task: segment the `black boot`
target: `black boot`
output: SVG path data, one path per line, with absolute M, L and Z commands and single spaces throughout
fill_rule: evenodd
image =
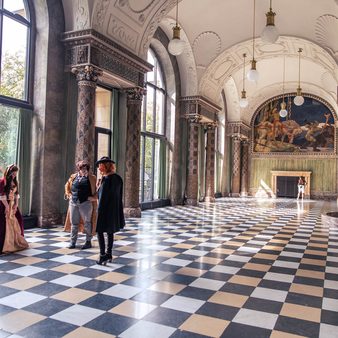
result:
M 114 238 L 114 234 L 112 233 L 107 233 L 107 237 L 108 241 L 107 246 L 107 253 L 106 251 L 107 260 L 110 262 L 112 262 L 112 251 Z
M 92 248 L 91 241 L 86 241 L 85 244 L 80 248 L 83 249 L 88 249 Z
M 106 265 L 107 263 L 108 258 L 106 254 L 102 255 L 100 255 L 99 258 L 100 259 L 95 262 L 99 265 Z
M 108 262 L 112 262 L 112 253 L 108 253 L 107 251 L 106 255 L 107 259 Z

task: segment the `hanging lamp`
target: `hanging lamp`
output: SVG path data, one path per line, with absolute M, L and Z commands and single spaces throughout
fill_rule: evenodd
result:
M 248 106 L 248 101 L 246 97 L 245 84 L 245 63 L 246 53 L 244 53 L 243 56 L 243 89 L 241 93 L 241 98 L 239 102 L 239 106 L 242 108 L 244 108 Z
M 300 62 L 301 58 L 302 48 L 300 48 L 298 49 L 299 57 L 299 66 L 298 83 L 297 94 L 294 99 L 294 104 L 298 106 L 301 106 L 304 102 L 304 97 L 302 95 L 302 90 L 300 86 Z
M 265 43 L 269 43 L 271 44 L 276 42 L 279 36 L 279 33 L 275 25 L 274 21 L 276 14 L 276 13 L 272 11 L 272 0 L 270 0 L 270 8 L 269 12 L 266 13 L 266 25 L 263 30 L 261 34 L 261 38 Z
M 279 112 L 279 115 L 283 118 L 287 116 L 288 112 L 286 109 L 286 103 L 284 99 L 285 85 L 285 56 L 284 54 L 283 65 L 283 82 L 282 93 L 282 97 L 281 108 Z
M 176 9 L 176 23 L 174 27 L 173 28 L 173 37 L 171 41 L 170 41 L 168 45 L 168 49 L 170 53 L 171 54 L 175 56 L 179 55 L 183 52 L 185 44 L 180 38 L 180 31 L 181 29 L 178 24 L 178 0 L 177 0 Z
M 251 61 L 251 68 L 247 74 L 248 81 L 257 82 L 259 77 L 258 71 L 256 69 L 256 63 L 257 63 L 254 57 L 255 45 L 255 16 L 256 0 L 254 0 L 253 15 L 253 37 L 252 41 L 253 47 L 253 54 L 252 52 L 253 57 Z

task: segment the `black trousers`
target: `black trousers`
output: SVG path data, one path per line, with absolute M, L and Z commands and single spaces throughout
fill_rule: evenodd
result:
M 105 255 L 105 242 L 104 233 L 102 232 L 97 232 L 97 236 L 99 244 L 100 251 L 100 255 Z M 114 234 L 112 233 L 107 233 L 107 242 L 108 240 L 107 247 L 107 252 L 108 254 L 112 254 L 113 243 L 114 239 Z

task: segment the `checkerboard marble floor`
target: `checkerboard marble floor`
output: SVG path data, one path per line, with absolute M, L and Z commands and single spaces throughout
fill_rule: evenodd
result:
M 125 230 L 116 235 L 112 262 L 103 267 L 95 264 L 98 254 L 98 242 L 94 241 L 94 248 L 87 250 L 79 250 L 84 238 L 80 236 L 77 250 L 68 250 L 69 235 L 61 228 L 27 230 L 25 234 L 31 248 L 24 251 L 0 257 L 0 337 L 49 337 L 110 337 L 133 338 L 271 337 L 338 337 L 338 228 L 330 228 L 321 222 L 322 211 L 337 211 L 337 204 L 332 202 L 310 201 L 298 202 L 290 199 L 262 200 L 251 198 L 225 198 L 209 204 L 203 203 L 196 207 L 179 206 L 143 211 L 141 219 L 129 219 Z

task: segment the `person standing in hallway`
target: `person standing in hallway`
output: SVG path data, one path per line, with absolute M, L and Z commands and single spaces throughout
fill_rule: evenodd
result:
M 75 248 L 78 235 L 80 221 L 82 221 L 86 237 L 86 241 L 80 249 L 88 249 L 92 247 L 91 242 L 93 232 L 93 225 L 95 224 L 97 200 L 96 187 L 96 176 L 89 172 L 90 166 L 88 162 L 83 160 L 76 163 L 77 172 L 71 175 L 65 186 L 65 198 L 69 199 L 69 209 L 67 215 L 65 226 L 65 231 L 69 228 L 68 224 L 71 223 L 71 236 L 68 248 L 73 249 Z
M 0 253 L 7 253 L 14 252 L 28 248 L 28 244 L 24 237 L 24 229 L 22 216 L 18 207 L 19 193 L 19 186 L 17 176 L 19 169 L 14 163 L 6 168 L 3 178 L 0 181 Z
M 102 178 L 99 184 L 98 191 L 98 211 L 96 228 L 100 251 L 100 256 L 96 263 L 100 265 L 105 264 L 112 259 L 112 250 L 114 238 L 114 234 L 124 228 L 125 224 L 125 220 L 123 210 L 123 204 L 122 200 L 123 192 L 123 182 L 121 177 L 116 172 L 115 162 L 108 157 L 104 156 L 95 163 L 102 175 Z M 107 252 L 105 242 L 104 233 L 107 233 Z
M 304 177 L 302 176 L 300 176 L 298 180 L 297 189 L 298 187 L 297 201 L 300 197 L 300 194 L 302 199 L 304 198 L 305 190 L 306 181 Z

